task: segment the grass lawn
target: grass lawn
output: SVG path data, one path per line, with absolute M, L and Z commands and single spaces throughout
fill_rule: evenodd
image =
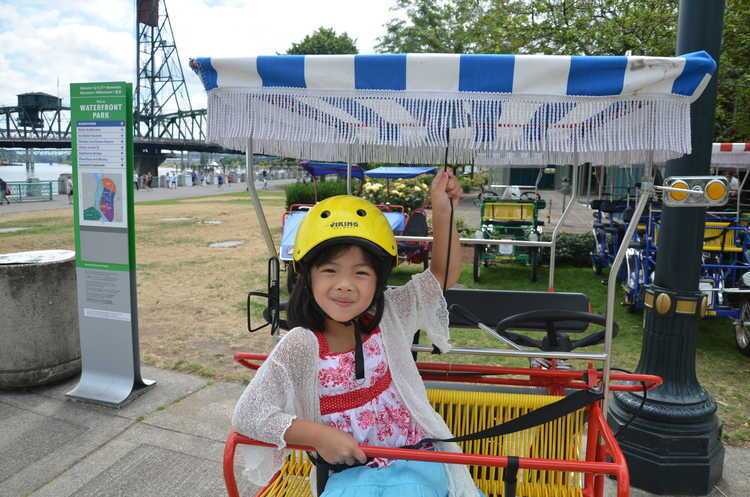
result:
M 231 356 L 236 351 L 268 352 L 273 342 L 266 329 L 250 335 L 246 330 L 245 296 L 249 290 L 264 290 L 266 285 L 266 249 L 247 193 L 232 193 L 212 196 L 136 203 L 136 240 L 140 342 L 143 363 L 202 375 L 218 380 L 248 381 L 248 370 L 232 363 Z M 746 386 L 750 373 L 750 360 L 736 351 L 731 324 L 727 320 L 701 321 L 697 352 L 697 372 L 700 382 L 716 399 L 724 426 L 724 440 L 733 445 L 750 446 L 750 390 Z M 0 234 L 0 252 L 49 249 L 73 249 L 72 215 L 70 208 L 50 211 L 12 214 L 0 216 L 0 228 L 27 227 L 31 230 Z M 470 258 L 465 257 L 466 267 L 460 283 L 467 287 L 506 289 L 546 290 L 546 270 L 540 270 L 539 283 L 528 283 L 528 268 L 517 266 L 499 266 L 483 270 L 481 285 L 472 282 Z M 637 365 L 641 344 L 641 314 L 628 314 L 623 307 L 616 306 L 616 318 L 621 331 L 614 343 L 614 363 L 620 367 L 630 370 Z M 557 273 L 556 287 L 560 291 L 582 292 L 589 296 L 594 312 L 603 313 L 606 288 L 589 268 L 560 267 Z M 279 240 L 284 201 L 282 192 L 264 191 L 261 195 L 266 215 L 275 239 Z M 455 345 L 497 347 L 493 339 L 476 330 L 452 330 Z M 481 356 L 432 356 L 429 360 L 488 362 L 524 365 L 525 361 L 482 357 Z M 412 265 L 397 268 L 391 281 L 395 284 L 402 283 L 422 266 Z M 210 242 L 240 239 L 244 245 L 229 249 L 208 248 Z M 253 319 L 258 320 L 259 306 L 253 306 Z M 205 221 L 222 221 L 211 225 Z

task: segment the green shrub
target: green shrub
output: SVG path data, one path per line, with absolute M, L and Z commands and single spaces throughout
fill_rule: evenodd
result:
M 463 193 L 467 193 L 471 192 L 474 183 L 472 179 L 473 178 L 471 178 L 467 176 L 461 176 L 463 177 L 459 177 L 459 180 Z
M 463 218 L 459 216 L 455 216 L 455 223 L 456 229 L 460 237 L 465 238 L 474 238 L 476 232 L 476 228 L 469 226 Z
M 286 190 L 286 204 L 287 208 L 293 204 L 315 204 L 315 195 L 312 182 L 307 183 L 295 183 L 287 185 Z M 335 181 L 325 181 L 317 183 L 317 197 L 318 201 L 322 200 L 329 197 L 346 194 L 346 182 L 341 180 Z
M 577 267 L 591 267 L 591 258 L 590 253 L 594 244 L 594 239 L 592 233 L 574 234 L 563 233 L 558 236 L 556 247 L 556 263 L 560 265 L 567 265 Z M 544 239 L 550 241 L 550 234 L 545 234 Z M 546 258 L 549 258 L 549 251 L 547 250 Z

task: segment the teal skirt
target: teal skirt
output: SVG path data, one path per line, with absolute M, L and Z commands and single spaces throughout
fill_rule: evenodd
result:
M 440 463 L 406 460 L 394 460 L 388 466 L 380 468 L 374 468 L 366 466 L 357 466 L 331 475 L 326 484 L 325 490 L 320 497 L 446 497 L 448 493 L 448 478 L 444 465 Z

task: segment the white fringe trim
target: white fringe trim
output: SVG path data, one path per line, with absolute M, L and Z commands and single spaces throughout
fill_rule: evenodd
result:
M 313 160 L 429 164 L 444 163 L 447 147 L 450 164 L 571 164 L 576 160 L 601 165 L 616 165 L 646 162 L 650 159 L 658 163 L 690 153 L 690 99 L 677 96 L 579 97 L 550 97 L 506 94 L 494 95 L 475 93 L 425 93 L 376 91 L 362 92 L 328 92 L 320 90 L 271 88 L 249 89 L 220 88 L 209 92 L 208 140 L 230 149 L 245 151 L 247 139 L 252 137 L 254 153 Z M 450 128 L 450 141 L 445 134 Z

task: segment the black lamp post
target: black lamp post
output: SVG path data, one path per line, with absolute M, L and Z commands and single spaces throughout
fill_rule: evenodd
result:
M 637 371 L 663 376 L 665 384 L 649 394 L 641 415 L 618 437 L 628 462 L 633 486 L 658 494 L 707 495 L 722 475 L 724 450 L 721 440 L 721 425 L 716 414 L 716 405 L 709 393 L 703 389 L 696 378 L 695 367 L 696 338 L 702 295 L 698 290 L 703 239 L 705 208 L 674 208 L 664 206 L 658 244 L 654 284 L 647 288 L 642 349 Z M 680 0 L 677 54 L 706 50 L 718 63 L 723 25 L 724 0 Z M 715 74 L 704 93 L 691 107 L 692 154 L 667 162 L 666 176 L 708 175 L 712 149 L 717 79 Z M 615 396 L 608 418 L 615 429 L 627 422 L 640 405 L 642 397 L 637 394 L 620 392 Z

